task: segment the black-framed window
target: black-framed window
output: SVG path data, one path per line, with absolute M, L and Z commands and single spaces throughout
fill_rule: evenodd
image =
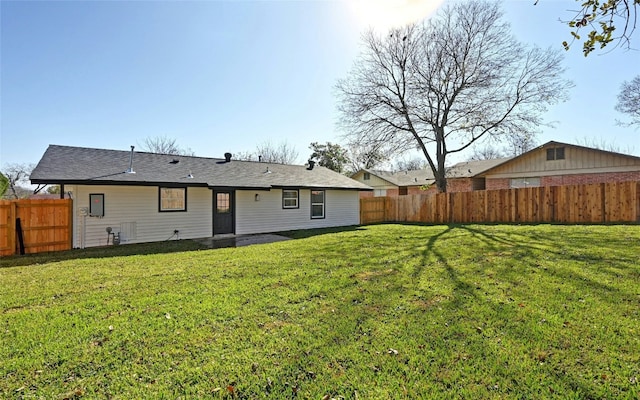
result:
M 159 190 L 159 212 L 166 212 L 187 211 L 187 188 L 182 188 L 160 187 Z
M 325 218 L 325 190 L 311 190 L 311 219 L 320 219 Z
M 104 217 L 105 213 L 104 212 L 104 194 L 89 194 L 89 216 L 94 217 Z
M 565 148 L 563 147 L 558 147 L 556 148 L 551 148 L 547 149 L 547 155 L 546 157 L 547 161 L 556 160 L 560 160 L 565 159 Z
M 282 194 L 282 205 L 283 209 L 295 209 L 299 208 L 299 191 L 295 189 L 283 189 Z

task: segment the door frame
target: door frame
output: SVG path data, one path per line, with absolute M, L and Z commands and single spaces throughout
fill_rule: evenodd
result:
M 212 236 L 215 236 L 217 234 L 235 234 L 236 226 L 236 194 L 234 189 L 221 189 L 213 189 L 212 192 Z M 230 202 L 231 224 L 230 228 L 231 232 L 217 233 L 215 228 L 216 226 L 217 204 L 217 193 L 230 193 Z

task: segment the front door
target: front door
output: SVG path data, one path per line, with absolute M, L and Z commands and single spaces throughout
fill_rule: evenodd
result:
M 213 211 L 213 235 L 228 234 L 233 234 L 235 230 L 234 207 L 235 192 L 232 190 L 214 190 Z

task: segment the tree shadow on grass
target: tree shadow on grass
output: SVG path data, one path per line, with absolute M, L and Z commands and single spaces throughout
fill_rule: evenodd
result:
M 581 332 L 581 328 L 571 326 L 574 322 L 579 325 L 579 321 L 571 321 L 571 325 L 549 328 L 548 340 L 538 340 L 540 324 L 550 324 L 544 318 L 554 314 L 554 308 L 547 309 L 552 302 L 538 310 L 540 298 L 518 297 L 514 294 L 515 300 L 499 294 L 502 286 L 510 290 L 528 281 L 533 274 L 543 274 L 547 276 L 542 282 L 553 285 L 554 281 L 569 285 L 574 292 L 597 297 L 599 303 L 609 303 L 614 307 L 621 297 L 634 298 L 633 293 L 625 293 L 618 287 L 601 282 L 597 277 L 602 275 L 599 267 L 594 270 L 595 276 L 590 276 L 588 271 L 581 272 L 580 263 L 587 267 L 592 263 L 608 264 L 606 255 L 595 256 L 591 254 L 583 260 L 576 260 L 575 248 L 565 252 L 554 239 L 553 234 L 545 237 L 543 233 L 537 233 L 534 238 L 528 234 L 485 230 L 479 227 L 466 225 L 449 225 L 446 229 L 430 237 L 422 254 L 423 258 L 419 268 L 412 273 L 414 278 L 420 276 L 426 267 L 442 268 L 442 276 L 449 280 L 453 291 L 440 305 L 459 317 L 457 323 L 469 327 L 478 326 L 477 333 L 484 340 L 493 341 L 496 337 L 518 345 L 510 349 L 499 346 L 481 347 L 486 359 L 504 359 L 508 353 L 521 359 L 522 365 L 548 364 L 554 368 L 541 367 L 540 376 L 546 376 L 551 387 L 569 392 L 580 393 L 587 398 L 598 398 L 602 387 L 596 382 L 578 378 L 582 373 L 604 367 L 594 360 L 589 367 L 574 367 L 568 361 L 555 357 L 555 353 L 571 355 L 571 350 L 564 349 L 563 338 L 572 336 L 568 332 Z M 468 265 L 465 260 L 460 263 L 451 259 L 459 253 L 450 251 L 452 246 L 458 245 L 453 234 L 456 230 L 468 232 L 471 238 L 467 244 L 478 251 L 478 265 Z M 506 368 L 500 373 L 502 381 L 518 381 L 520 373 L 516 364 L 514 369 Z M 488 252 L 497 252 L 499 259 L 495 265 L 484 255 Z M 463 250 L 461 256 L 474 263 L 473 254 Z M 541 255 L 549 254 L 550 258 L 545 264 L 540 262 Z M 475 336 L 470 336 L 470 343 L 483 343 Z M 518 348 L 527 349 L 530 354 L 518 354 Z M 485 318 L 497 325 L 483 326 Z M 486 267 L 492 272 L 484 276 L 482 272 Z M 546 360 L 547 355 L 554 355 L 550 360 Z M 618 381 L 617 390 L 623 388 Z M 535 301 L 530 306 L 528 301 Z

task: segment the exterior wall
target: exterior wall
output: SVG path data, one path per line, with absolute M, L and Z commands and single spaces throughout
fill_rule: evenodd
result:
M 454 178 L 447 180 L 447 192 L 465 192 L 473 190 L 472 178 Z
M 362 199 L 363 198 L 370 198 L 374 197 L 374 192 L 372 191 L 360 191 L 359 197 Z
M 409 186 L 407 191 L 407 195 L 416 195 L 421 194 L 436 193 L 437 189 L 432 185 L 429 189 L 425 190 L 422 190 L 420 186 Z
M 299 209 L 282 209 L 282 189 L 276 189 L 269 191 L 236 191 L 236 234 L 245 234 L 262 233 L 292 230 L 355 225 L 360 224 L 359 205 L 359 192 L 354 190 L 325 190 L 325 219 L 311 219 L 311 198 L 309 189 L 299 189 Z M 259 201 L 255 200 L 255 194 L 259 194 Z
M 545 146 L 506 163 L 492 170 L 485 177 L 490 178 L 516 178 L 523 177 L 584 174 L 595 174 L 640 171 L 640 158 L 575 146 L 559 144 L 555 145 Z M 546 160 L 547 148 L 557 148 L 564 147 L 565 151 L 565 158 L 560 160 Z
M 473 191 L 473 178 L 452 178 L 448 179 L 447 186 L 447 190 L 450 192 L 454 192 Z M 407 195 L 430 194 L 437 193 L 437 186 L 434 184 L 425 190 L 421 189 L 421 186 L 407 186 Z M 395 197 L 399 196 L 399 190 L 396 186 L 394 189 L 386 189 L 386 196 L 391 197 Z M 367 196 L 360 195 L 363 197 L 372 197 L 371 195 Z
M 364 171 L 360 171 L 351 177 L 352 179 L 365 184 L 375 189 L 379 192 L 382 190 L 386 190 L 386 196 L 390 196 L 389 191 L 392 190 L 396 190 L 396 196 L 397 194 L 397 186 L 373 174 L 370 174 L 370 179 L 366 180 L 364 178 Z M 362 197 L 374 197 L 380 195 L 373 191 L 371 195 L 363 194 L 359 195 Z M 360 192 L 363 193 L 368 193 L 366 192 Z
M 541 186 L 553 186 L 566 185 L 587 184 L 607 182 L 639 181 L 640 181 L 640 171 L 636 171 L 634 172 L 600 173 L 596 174 L 581 174 L 557 176 L 545 176 L 541 177 Z
M 178 238 L 173 236 L 174 230 L 179 230 L 179 239 L 186 239 L 212 236 L 212 191 L 207 188 L 187 188 L 187 212 L 159 212 L 159 190 L 157 186 L 107 186 L 65 185 L 65 190 L 73 192 L 74 206 L 74 247 L 89 247 L 107 245 L 107 227 L 111 227 L 114 232 L 120 232 L 123 228 L 136 235 L 127 235 L 123 230 L 120 243 L 134 243 L 158 241 Z M 79 208 L 89 207 L 89 193 L 104 193 L 104 217 L 79 216 Z
M 508 178 L 496 178 L 492 179 L 488 178 L 486 180 L 486 190 L 490 190 L 509 189 L 510 187 L 510 179 Z
M 554 186 L 569 185 L 613 182 L 634 181 L 640 181 L 640 171 L 633 172 L 620 172 L 608 173 L 586 174 L 543 176 L 540 177 L 540 186 Z M 486 178 L 486 190 L 510 189 L 510 178 Z

